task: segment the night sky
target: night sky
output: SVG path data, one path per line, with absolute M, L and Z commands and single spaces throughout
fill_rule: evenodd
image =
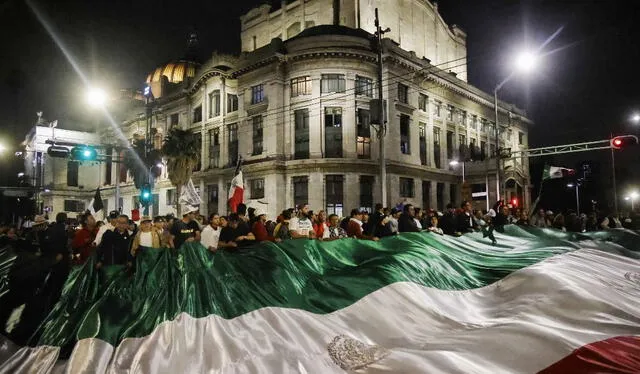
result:
M 45 118 L 76 125 L 81 124 L 91 115 L 82 96 L 85 85 L 33 11 L 31 6 L 37 8 L 43 19 L 64 44 L 87 79 L 109 89 L 140 88 L 148 72 L 164 62 L 182 56 L 188 35 L 192 30 L 198 33 L 202 53 L 205 57 L 215 50 L 230 53 L 239 52 L 239 15 L 266 1 L 254 0 L 217 1 L 172 1 L 124 0 L 98 1 L 38 1 L 0 0 L 0 36 L 3 49 L 0 73 L 0 137 L 6 141 L 23 138 L 36 119 L 36 111 L 43 110 Z M 542 50 L 545 56 L 539 69 L 528 77 L 515 77 L 500 92 L 500 97 L 525 109 L 535 124 L 530 130 L 531 147 L 605 139 L 612 133 L 640 133 L 640 127 L 631 123 L 629 118 L 635 110 L 640 111 L 640 84 L 637 16 L 640 6 L 633 7 L 632 2 L 576 1 L 480 1 L 446 0 L 438 5 L 446 23 L 459 25 L 468 35 L 468 76 L 471 83 L 488 92 L 509 72 L 509 58 L 523 45 L 536 48 L 561 27 L 561 33 Z M 533 162 L 532 177 L 537 181 L 543 162 L 561 166 L 576 167 L 581 160 L 592 160 L 597 171 L 591 189 L 603 192 L 610 181 L 610 152 L 600 151 L 569 156 L 557 156 Z M 634 183 L 640 187 L 639 163 L 640 148 L 615 153 L 621 189 Z M 556 204 L 563 200 L 567 192 L 558 188 Z

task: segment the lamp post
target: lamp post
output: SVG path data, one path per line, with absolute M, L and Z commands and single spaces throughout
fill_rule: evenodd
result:
M 576 183 L 571 183 L 567 184 L 567 187 L 570 188 L 575 188 L 576 200 L 576 209 L 578 216 L 580 213 L 580 209 L 579 190 L 579 182 L 574 182 Z
M 515 61 L 515 69 L 501 82 L 494 88 L 494 118 L 495 122 L 494 127 L 494 131 L 496 151 L 495 158 L 496 156 L 496 194 L 497 200 L 500 200 L 501 173 L 500 160 L 499 116 L 498 99 L 498 92 L 514 75 L 516 71 L 523 73 L 527 73 L 531 72 L 537 63 L 538 57 L 531 52 L 525 51 L 518 55 Z

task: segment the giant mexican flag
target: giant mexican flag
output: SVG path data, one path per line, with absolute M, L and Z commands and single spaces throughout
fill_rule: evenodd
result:
M 175 258 L 167 251 L 144 251 L 139 259 L 134 277 L 112 267 L 98 274 L 90 263 L 71 272 L 60 301 L 44 322 L 32 347 L 19 348 L 6 342 L 0 347 L 0 372 L 23 373 L 244 373 L 432 373 L 551 373 L 640 372 L 640 236 L 628 231 L 610 231 L 586 235 L 561 233 L 550 229 L 508 227 L 505 234 L 496 233 L 496 247 L 478 233 L 456 238 L 425 233 L 405 234 L 375 242 L 350 239 L 331 242 L 296 240 L 277 244 L 264 244 L 243 252 L 211 254 L 197 244 L 185 244 Z

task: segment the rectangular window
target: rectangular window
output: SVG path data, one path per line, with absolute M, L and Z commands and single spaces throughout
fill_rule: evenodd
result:
M 251 87 L 251 104 L 256 104 L 260 103 L 264 101 L 264 86 L 265 85 L 262 84 Z
M 426 123 L 420 122 L 419 125 L 419 137 L 420 155 L 421 165 L 427 165 L 427 151 L 426 130 Z
M 370 116 L 369 110 L 363 109 L 358 109 L 357 114 L 357 152 L 358 158 L 364 159 L 368 159 L 371 157 Z
M 486 158 L 487 148 L 487 142 L 485 141 L 481 141 L 480 144 L 480 159 L 483 160 Z
M 427 112 L 428 96 L 424 94 L 420 93 L 422 94 L 419 94 L 418 105 L 418 109 L 424 112 Z
M 171 188 L 166 190 L 166 204 L 169 205 L 175 206 L 177 202 L 177 197 L 176 190 L 175 188 Z
M 342 158 L 342 108 L 338 107 L 325 107 L 325 158 Z
M 252 118 L 253 134 L 253 148 L 252 155 L 258 155 L 262 154 L 263 150 L 263 116 L 256 116 Z
M 454 107 L 450 105 L 448 105 L 447 108 L 447 120 L 449 121 L 453 121 Z
M 193 123 L 197 123 L 202 121 L 202 105 L 200 105 L 193 109 Z
M 362 175 L 364 176 L 360 176 L 360 209 L 363 209 L 372 212 L 373 206 L 373 196 L 374 176 L 366 176 Z
M 169 120 L 169 127 L 171 128 L 179 125 L 179 113 L 174 113 L 170 115 Z
M 301 109 L 294 112 L 295 120 L 295 150 L 294 159 L 309 159 L 309 113 L 308 109 Z
M 451 131 L 447 131 L 446 135 L 447 147 L 446 156 L 447 154 L 447 159 L 452 159 L 454 155 L 455 146 L 454 139 L 454 133 Z
M 414 191 L 414 180 L 411 178 L 405 178 L 401 177 L 399 178 L 400 184 L 400 197 L 404 197 L 411 198 L 415 196 Z
M 489 154 L 491 158 L 496 157 L 496 148 L 495 144 L 490 144 L 489 149 L 490 150 Z
M 310 76 L 300 77 L 291 79 L 291 97 L 296 97 L 302 95 L 310 95 L 312 92 L 312 81 Z
M 480 131 L 480 128 L 478 128 L 478 120 L 477 115 L 472 115 L 471 120 L 471 128 L 475 130 Z
M 213 90 L 209 95 L 209 118 L 215 117 L 220 115 L 220 90 Z
M 481 130 L 484 134 L 485 133 L 488 131 L 488 125 L 486 120 L 485 119 L 481 119 Z
M 441 114 L 442 103 L 438 101 L 436 101 L 434 105 L 434 114 L 437 118 L 441 118 Z
M 400 146 L 402 154 L 410 154 L 410 117 L 401 113 L 400 118 Z
M 229 167 L 235 167 L 238 161 L 239 152 L 238 145 L 238 127 L 237 123 L 233 123 L 228 125 L 228 137 Z
M 67 186 L 74 187 L 78 187 L 79 183 L 78 178 L 79 180 L 79 162 L 75 161 L 68 161 L 67 164 Z
M 466 139 L 466 135 L 462 134 L 459 134 L 458 148 L 458 156 L 459 160 L 467 160 L 467 150 Z
M 112 166 L 113 152 L 113 148 L 107 148 L 106 153 L 105 174 L 105 180 L 104 184 L 107 185 L 111 185 L 112 183 Z
M 294 205 L 297 206 L 308 203 L 308 176 L 300 176 L 292 178 L 294 195 Z
M 321 81 L 321 93 L 345 92 L 345 76 L 342 74 L 322 74 Z
M 436 193 L 437 203 L 437 210 L 441 212 L 444 211 L 445 204 L 444 199 L 444 183 L 437 183 L 437 189 Z
M 326 189 L 325 187 L 326 194 L 325 198 L 327 206 L 326 207 L 326 211 L 327 215 L 336 214 L 341 217 L 344 215 L 343 212 L 343 175 L 327 175 L 326 178 Z
M 234 112 L 238 110 L 238 96 L 235 94 L 227 94 L 227 113 L 230 113 Z
M 220 168 L 220 132 L 219 127 L 215 129 L 209 130 L 208 135 L 209 133 L 209 168 Z
M 264 179 L 254 179 L 250 181 L 251 195 L 251 199 L 260 199 L 264 198 L 265 194 L 264 183 Z
M 460 111 L 460 123 L 461 125 L 466 127 L 467 125 L 467 112 L 465 111 Z
M 218 185 L 216 184 L 212 184 L 207 186 L 208 196 L 207 206 L 209 214 L 218 213 L 219 194 Z
M 423 180 L 422 183 L 421 189 L 422 195 L 422 207 L 425 211 L 431 208 L 430 199 L 431 187 L 431 183 L 432 182 Z
M 519 145 L 523 145 L 524 143 L 524 138 L 525 134 L 523 132 L 519 132 L 518 135 L 518 143 Z
M 120 170 L 120 174 L 118 177 L 118 183 L 127 183 L 128 169 L 124 164 L 121 164 Z M 120 160 L 124 159 L 126 152 L 124 150 L 120 152 Z M 123 205 L 119 205 L 120 207 Z
M 355 85 L 355 91 L 356 95 L 364 96 L 369 97 L 373 97 L 373 81 L 372 79 L 360 76 L 356 76 Z
M 132 207 L 135 209 L 139 209 L 141 206 L 140 202 L 140 198 L 138 195 L 134 195 L 133 197 L 132 195 Z
M 441 160 L 440 156 L 441 148 L 440 129 L 434 127 L 433 132 L 434 141 L 433 139 L 434 147 L 434 159 L 435 167 L 437 168 L 441 168 Z
M 202 145 L 202 132 L 193 133 L 196 140 L 196 145 L 199 152 L 201 155 Z M 198 162 L 194 168 L 193 171 L 200 171 L 202 167 L 202 159 L 203 158 L 199 157 Z
M 85 205 L 84 201 L 78 200 L 64 200 L 64 211 L 72 213 L 77 213 L 84 212 L 85 210 Z
M 409 98 L 409 94 L 408 90 L 409 90 L 408 86 L 405 85 L 401 83 L 398 83 L 398 95 L 397 97 L 399 102 L 403 103 L 408 104 Z

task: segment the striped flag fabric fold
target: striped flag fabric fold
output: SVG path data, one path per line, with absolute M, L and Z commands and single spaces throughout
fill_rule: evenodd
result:
M 244 192 L 243 174 L 242 170 L 239 170 L 232 180 L 228 195 L 229 196 L 228 201 L 229 210 L 232 212 L 237 212 L 237 206 L 243 202 Z
M 328 242 L 300 240 L 264 244 L 241 252 L 209 252 L 197 243 L 185 243 L 177 257 L 168 251 L 143 251 L 137 261 L 133 278 L 122 268 L 108 267 L 96 273 L 93 260 L 71 272 L 60 301 L 41 325 L 39 341 L 32 347 L 16 347 L 6 343 L 7 352 L 0 352 L 0 372 L 42 372 L 155 373 L 178 372 L 243 373 L 342 373 L 346 372 L 387 373 L 554 373 L 640 372 L 640 302 L 640 236 L 635 232 L 620 230 L 582 234 L 560 232 L 556 230 L 507 226 L 504 233 L 496 233 L 497 246 L 477 232 L 457 238 L 426 233 L 403 234 L 376 242 L 351 239 Z M 61 356 L 62 347 L 74 347 L 69 355 Z

